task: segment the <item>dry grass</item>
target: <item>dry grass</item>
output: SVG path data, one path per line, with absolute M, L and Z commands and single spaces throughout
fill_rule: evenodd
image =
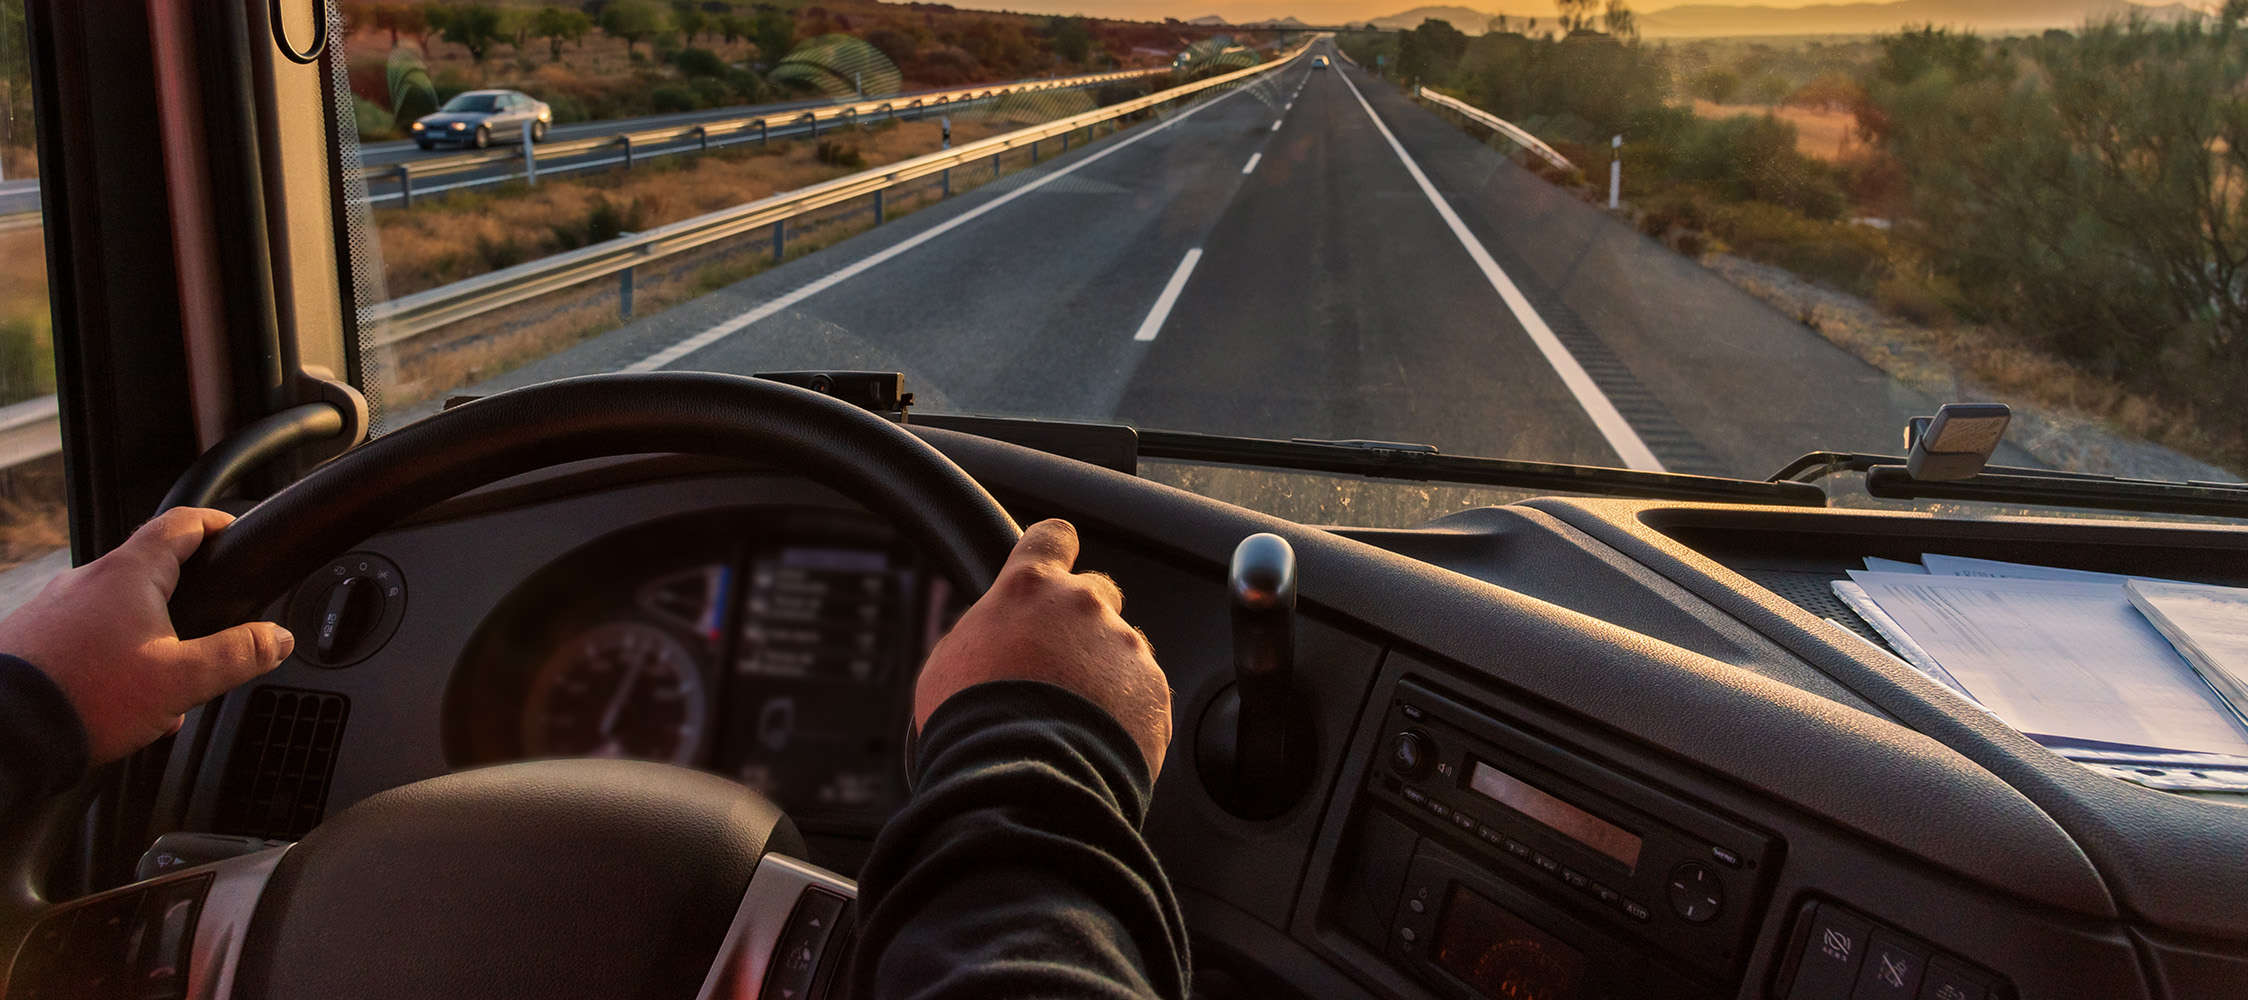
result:
M 579 229 L 603 201 L 621 210 L 634 230 L 675 222 L 843 176 L 861 169 L 821 162 L 812 143 L 782 142 L 762 150 L 742 149 L 662 158 L 637 169 L 544 180 L 535 188 L 515 182 L 482 192 L 464 190 L 410 209 L 384 209 L 375 214 L 390 295 L 398 296 L 442 285 L 567 249 L 561 230 Z M 869 167 L 888 164 L 936 150 L 941 143 L 938 123 L 899 122 L 892 127 L 834 133 L 826 138 L 855 148 Z M 954 120 L 954 142 L 964 143 L 1018 127 L 1007 120 Z
M 68 545 L 67 529 L 68 525 L 61 457 L 57 455 L 8 469 L 0 469 L 0 572 Z
M 1797 149 L 1807 156 L 1830 162 L 1838 162 L 1854 151 L 1865 148 L 1855 133 L 1855 119 L 1850 112 L 1789 106 L 1770 108 L 1763 105 L 1719 104 L 1704 100 L 1695 100 L 1692 108 L 1699 117 L 1718 119 L 1747 115 L 1762 117 L 1767 112 L 1794 125 L 1798 131 Z

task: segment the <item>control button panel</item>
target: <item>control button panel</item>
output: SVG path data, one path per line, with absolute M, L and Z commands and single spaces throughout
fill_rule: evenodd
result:
M 2012 1000 L 2014 993 L 2003 978 L 1896 929 L 1832 903 L 1806 903 L 1793 938 L 1791 968 L 1782 969 L 1779 995 L 1789 1000 Z
M 1723 884 L 1708 867 L 1697 862 L 1688 861 L 1680 864 L 1672 869 L 1666 891 L 1671 908 L 1680 917 L 1692 923 L 1705 923 L 1716 917 L 1724 902 Z
M 806 887 L 774 948 L 762 996 L 783 1000 L 812 1000 L 824 996 L 847 943 L 842 928 L 847 922 L 851 902 L 842 896 L 816 887 Z
M 180 1000 L 186 996 L 190 955 L 196 922 L 213 879 L 207 874 L 152 884 L 51 910 L 36 926 L 15 957 L 7 979 L 8 1000 L 121 997 L 133 1000 Z

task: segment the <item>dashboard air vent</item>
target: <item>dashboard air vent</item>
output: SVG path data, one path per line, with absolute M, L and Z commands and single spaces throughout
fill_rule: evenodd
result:
M 298 840 L 321 820 L 348 707 L 347 700 L 339 694 L 264 686 L 252 692 L 225 765 L 214 814 L 215 833 Z

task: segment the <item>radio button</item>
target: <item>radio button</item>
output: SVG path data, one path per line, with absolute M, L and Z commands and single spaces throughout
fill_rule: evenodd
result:
M 1509 837 L 1504 839 L 1504 848 L 1511 854 L 1519 858 L 1526 859 L 1531 857 L 1532 851 L 1529 845 Z
M 1705 923 L 1715 918 L 1723 904 L 1724 892 L 1722 883 L 1714 871 L 1699 862 L 1688 861 L 1680 864 L 1671 871 L 1667 889 L 1668 902 L 1676 914 L 1691 923 Z
M 1535 853 L 1532 858 L 1533 863 L 1543 870 L 1558 877 L 1562 870 L 1561 864 L 1556 860 L 1540 853 Z
M 1603 903 L 1613 907 L 1619 905 L 1622 897 L 1617 891 L 1595 881 L 1592 885 L 1592 893 Z
M 1493 828 L 1487 825 L 1479 825 L 1476 830 L 1478 838 L 1494 846 L 1503 846 L 1506 840 L 1504 836 Z
M 1742 864 L 1741 858 L 1734 852 L 1723 847 L 1712 845 L 1711 850 L 1712 857 L 1728 867 L 1739 868 Z
M 1428 800 L 1426 794 L 1415 788 L 1407 787 L 1402 790 L 1402 795 L 1407 801 L 1417 805 L 1425 806 Z
M 1476 832 L 1479 824 L 1473 818 L 1455 811 L 1451 818 L 1453 823 L 1464 831 L 1471 833 Z
M 1649 920 L 1651 914 L 1648 908 L 1636 901 L 1625 899 L 1622 904 L 1623 911 L 1637 920 L 1644 922 Z
M 1428 773 L 1432 766 L 1433 750 L 1427 737 L 1419 732 L 1411 731 L 1397 734 L 1393 739 L 1390 747 L 1389 766 L 1392 771 L 1406 778 L 1418 778 Z
M 1563 881 L 1572 887 L 1589 892 L 1591 891 L 1591 881 L 1588 876 L 1573 869 L 1564 867 L 1561 874 Z
M 1439 800 L 1430 797 L 1425 807 L 1432 813 L 1441 818 L 1450 819 L 1453 813 L 1450 806 Z

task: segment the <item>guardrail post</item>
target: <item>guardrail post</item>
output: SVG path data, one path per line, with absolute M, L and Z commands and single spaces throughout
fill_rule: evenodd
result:
M 819 134 L 819 121 L 815 113 L 807 112 L 804 117 L 810 124 L 810 137 L 816 139 Z
M 399 164 L 394 168 L 397 175 L 402 197 L 402 207 L 411 209 L 413 196 L 411 175 L 410 168 L 405 164 Z
M 1001 163 L 1000 161 L 1001 153 L 995 153 L 992 158 L 992 179 L 995 181 L 999 179 L 1001 175 Z
M 950 169 L 946 168 L 941 174 L 942 193 L 940 197 L 949 198 L 951 195 Z
M 535 146 L 530 125 L 526 124 L 520 131 L 523 157 L 525 161 L 526 171 L 526 177 L 529 185 L 534 187 L 538 184 Z
M 1070 132 L 1065 131 L 1061 136 L 1061 153 L 1066 154 L 1069 147 Z
M 619 297 L 619 314 L 621 320 L 629 320 L 633 317 L 634 275 L 635 268 L 628 267 L 620 272 Z
M 624 151 L 624 166 L 628 171 L 633 168 L 634 160 L 633 144 L 630 135 L 621 135 L 617 137 L 617 141 L 622 144 Z
M 877 189 L 873 194 L 873 201 L 874 221 L 877 226 L 885 222 L 885 190 Z
M 698 152 L 707 152 L 709 144 L 709 139 L 707 126 L 697 125 L 693 130 L 698 138 Z
M 1030 146 L 1031 160 L 1033 166 L 1039 162 L 1039 141 L 1034 140 Z
M 774 221 L 772 228 L 773 258 L 775 264 L 781 263 L 785 255 L 785 233 L 786 219 Z

